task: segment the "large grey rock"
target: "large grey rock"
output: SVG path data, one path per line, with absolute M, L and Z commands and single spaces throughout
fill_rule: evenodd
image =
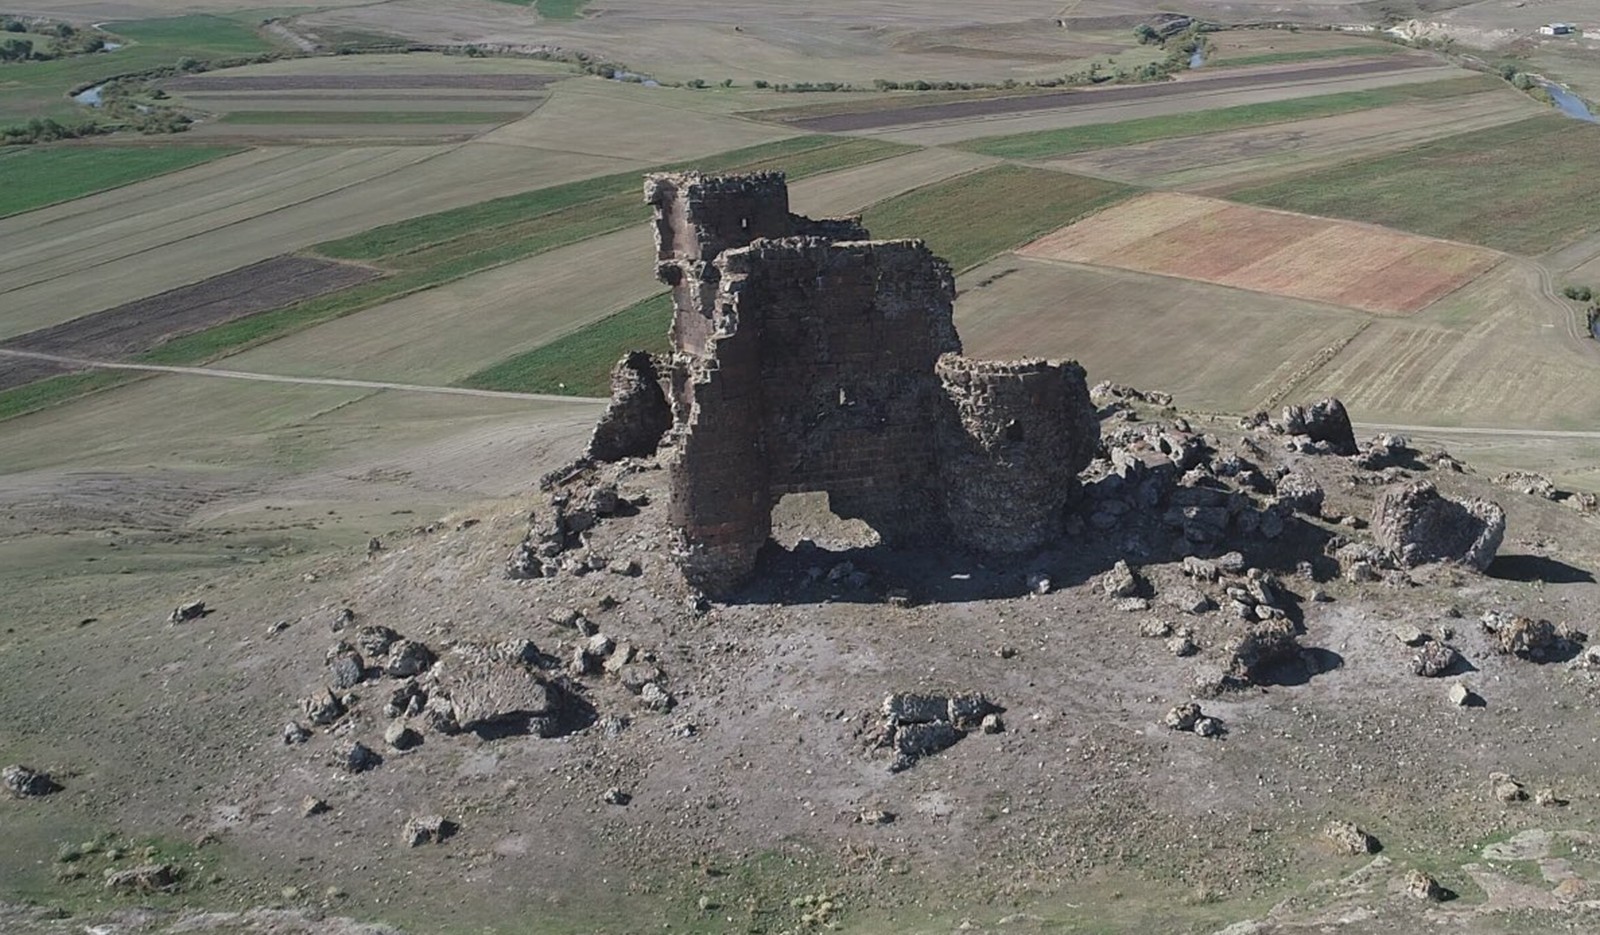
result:
M 13 795 L 20 797 L 40 797 L 59 791 L 61 787 L 45 772 L 22 765 L 12 765 L 0 770 L 0 784 Z
M 1321 485 L 1309 475 L 1301 472 L 1291 472 L 1278 480 L 1276 486 L 1278 502 L 1299 513 L 1311 516 L 1319 516 L 1325 499 L 1325 492 Z
M 1283 412 L 1283 423 L 1285 431 L 1291 435 L 1306 435 L 1314 442 L 1324 442 L 1334 453 L 1342 455 L 1355 455 L 1359 451 L 1349 417 L 1342 403 L 1337 399 L 1329 397 L 1307 406 L 1289 406 Z
M 1372 515 L 1372 531 L 1377 542 L 1403 566 L 1410 567 L 1439 562 L 1457 563 L 1481 571 L 1486 570 L 1494 559 L 1505 532 L 1505 513 L 1496 503 L 1480 499 L 1460 501 L 1445 497 L 1429 481 L 1416 481 L 1385 491 L 1379 498 Z
M 107 870 L 105 880 L 106 888 L 115 892 L 132 893 L 144 893 L 169 892 L 177 888 L 179 881 L 179 871 L 173 865 L 164 863 L 152 863 L 124 870 Z
M 545 717 L 553 713 L 554 699 L 548 686 L 524 663 L 507 659 L 504 653 L 489 651 L 479 647 L 458 647 L 433 666 L 432 675 L 435 692 L 430 692 L 430 705 L 433 694 L 441 694 L 449 699 L 449 709 L 457 726 L 463 730 L 471 730 L 499 722 Z
M 947 721 L 903 725 L 895 730 L 892 744 L 895 756 L 890 768 L 894 771 L 904 770 L 923 757 L 937 753 L 952 746 L 962 738 L 963 734 Z
M 402 826 L 401 841 L 409 847 L 415 847 L 425 843 L 436 843 L 445 840 L 457 830 L 457 824 L 441 816 L 435 814 L 411 818 Z
M 1298 643 L 1293 625 L 1287 619 L 1273 618 L 1250 625 L 1242 636 L 1228 644 L 1228 675 L 1237 680 L 1249 683 L 1259 683 L 1267 669 L 1275 665 L 1299 659 L 1301 648 Z

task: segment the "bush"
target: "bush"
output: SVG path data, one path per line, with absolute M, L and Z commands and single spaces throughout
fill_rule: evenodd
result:
M 1590 302 L 1594 297 L 1592 289 L 1588 286 L 1569 285 L 1564 288 L 1564 295 L 1569 299 L 1581 302 Z
M 686 82 L 686 86 L 693 89 L 704 89 L 707 85 L 705 80 L 700 78 L 695 78 Z

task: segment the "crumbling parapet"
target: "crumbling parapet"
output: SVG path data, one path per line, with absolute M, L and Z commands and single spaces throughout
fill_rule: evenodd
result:
M 610 403 L 595 428 L 584 457 L 592 461 L 613 462 L 629 457 L 647 457 L 655 454 L 663 436 L 672 425 L 671 410 L 661 385 L 661 377 L 650 354 L 644 351 L 632 351 L 619 362 L 612 371 Z
M 1074 362 L 1028 361 L 1004 363 L 972 360 L 951 353 L 940 358 L 936 369 L 951 407 L 947 418 L 941 419 L 938 456 L 946 514 L 952 531 L 963 544 L 984 551 L 1006 553 L 1036 549 L 1061 536 L 1065 508 L 1078 489 L 1077 476 L 1093 457 L 1100 435 L 1083 368 Z
M 1098 442 L 1098 425 L 1082 368 L 1071 362 L 986 363 L 964 359 L 953 321 L 954 279 L 949 267 L 918 240 L 870 241 L 857 218 L 814 220 L 791 214 L 781 173 L 717 178 L 688 173 L 650 176 L 644 195 L 656 211 L 657 275 L 674 290 L 673 359 L 666 381 L 672 422 L 660 454 L 669 478 L 669 517 L 678 537 L 678 557 L 688 580 L 710 593 L 726 592 L 747 578 L 770 534 L 772 509 L 785 493 L 826 491 L 834 514 L 870 524 L 886 544 L 950 540 L 985 551 L 1014 552 L 1037 548 L 1059 535 L 1066 505 Z M 620 369 L 609 420 L 623 426 L 647 397 L 642 369 Z

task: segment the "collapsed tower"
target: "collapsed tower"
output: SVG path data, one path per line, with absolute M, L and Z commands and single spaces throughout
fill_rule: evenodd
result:
M 1065 506 L 1098 444 L 1098 428 L 1083 369 L 1073 361 L 982 362 L 964 358 L 951 315 L 956 286 L 949 266 L 916 240 L 872 241 L 857 219 L 814 220 L 791 214 L 782 173 L 719 177 L 685 173 L 649 176 L 645 198 L 654 207 L 659 279 L 672 288 L 674 311 L 665 398 L 652 394 L 655 367 L 635 353 L 618 365 L 612 404 L 595 435 L 617 452 L 618 426 L 669 426 L 661 439 L 660 459 L 670 479 L 669 519 L 679 538 L 679 559 L 688 580 L 710 593 L 726 592 L 747 578 L 771 532 L 771 510 L 785 493 L 826 492 L 835 515 L 868 522 L 888 545 L 946 540 L 991 553 L 1037 549 L 1061 534 Z

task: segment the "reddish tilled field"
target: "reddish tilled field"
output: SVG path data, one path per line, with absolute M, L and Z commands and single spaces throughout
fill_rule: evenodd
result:
M 1476 278 L 1499 262 L 1502 255 L 1482 248 L 1405 234 L 1372 226 L 1244 206 L 1185 194 L 1155 193 L 1112 208 L 1033 242 L 1017 251 L 1026 256 L 1091 264 L 1198 280 L 1226 286 L 1351 307 L 1380 314 L 1406 314 L 1422 308 Z

